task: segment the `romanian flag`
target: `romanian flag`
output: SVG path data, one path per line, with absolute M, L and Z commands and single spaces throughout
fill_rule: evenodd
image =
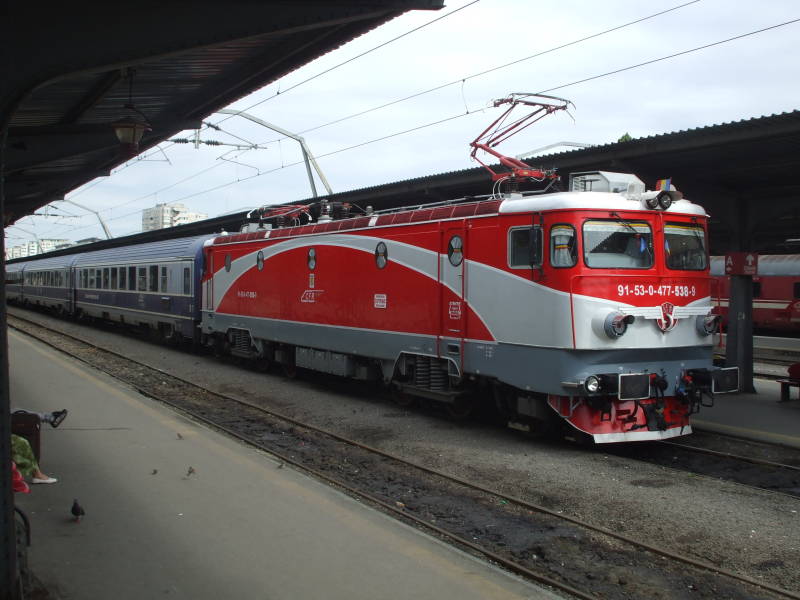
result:
M 665 191 L 669 191 L 671 188 L 671 178 L 667 178 L 665 179 L 661 179 L 656 182 L 655 190 L 658 191 L 664 190 Z

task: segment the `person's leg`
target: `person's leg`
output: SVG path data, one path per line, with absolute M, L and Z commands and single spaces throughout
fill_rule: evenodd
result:
M 28 440 L 20 436 L 13 434 L 11 435 L 12 449 L 12 460 L 17 466 L 18 471 L 24 475 L 31 478 L 32 483 L 37 484 L 45 484 L 56 483 L 57 479 L 50 477 L 41 471 L 35 457 L 32 449 Z
M 40 471 L 32 449 L 28 440 L 15 434 L 11 434 L 11 438 L 12 460 L 15 462 L 20 473 L 27 477 L 32 477 L 36 471 Z
M 39 417 L 40 421 L 49 423 L 53 428 L 57 428 L 63 421 L 66 417 L 68 413 L 67 409 L 45 413 L 41 413 L 25 410 L 27 409 L 12 409 L 12 414 L 16 413 L 33 414 Z
M 64 420 L 67 416 L 68 412 L 67 408 L 62 410 L 56 411 L 49 413 L 49 420 L 46 421 L 54 428 L 57 428 Z

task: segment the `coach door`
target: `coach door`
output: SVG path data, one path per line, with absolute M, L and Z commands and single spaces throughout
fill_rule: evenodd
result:
M 439 274 L 441 306 L 441 336 L 440 355 L 455 358 L 460 367 L 463 354 L 461 346 L 466 333 L 465 265 L 466 261 L 466 231 L 463 221 L 454 223 L 450 222 L 443 224 L 441 240 Z

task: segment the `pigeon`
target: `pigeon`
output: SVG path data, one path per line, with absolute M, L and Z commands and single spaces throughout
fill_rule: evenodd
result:
M 183 437 L 180 432 L 176 433 L 177 439 L 182 441 Z
M 159 472 L 158 471 L 157 469 L 153 469 L 151 474 L 154 475 L 155 475 Z
M 189 466 L 186 476 L 190 476 L 196 472 L 194 468 L 191 466 Z
M 82 516 L 86 515 L 85 514 L 84 508 L 80 505 L 77 499 L 75 499 L 71 508 L 71 514 L 73 515 L 75 523 L 79 523 Z

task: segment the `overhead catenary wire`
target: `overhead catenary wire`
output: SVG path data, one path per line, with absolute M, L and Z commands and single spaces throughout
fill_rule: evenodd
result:
M 572 46 L 585 42 L 590 40 L 678 10 L 697 3 L 702 0 L 691 0 L 664 10 L 644 16 L 604 30 L 516 60 L 499 65 L 435 87 L 334 120 L 299 132 L 304 134 L 368 114 L 375 111 L 434 92 L 447 87 L 489 74 L 496 71 Z M 321 75 L 350 62 L 420 29 L 444 18 L 475 3 L 472 2 L 461 7 L 393 39 L 383 43 L 366 52 L 362 53 L 294 86 L 288 89 L 293 89 L 316 78 Z M 181 180 L 177 183 L 107 209 L 112 210 L 139 201 L 182 183 L 187 180 L 205 173 L 211 169 L 205 169 L 197 173 Z M 232 117 L 232 115 L 221 120 L 215 124 L 205 123 L 203 128 L 214 127 Z M 269 98 L 247 107 L 246 111 L 278 95 L 277 93 Z M 287 138 L 281 137 L 264 143 L 269 144 L 278 142 Z M 121 170 L 135 163 L 130 161 Z M 470 111 L 465 105 L 465 114 Z M 282 91 L 283 95 L 289 90 Z
M 702 0 L 692 0 L 672 7 L 604 30 L 512 61 L 438 85 L 392 101 L 351 114 L 340 118 L 299 132 L 301 134 L 308 133 L 377 111 L 461 83 L 519 64 L 523 62 L 573 46 L 620 30 L 692 5 Z M 273 143 L 278 140 L 272 140 L 264 143 Z
M 395 37 L 334 66 L 327 69 L 294 85 L 244 109 L 244 112 L 271 99 L 303 85 L 373 52 L 454 14 L 475 4 L 481 0 L 473 0 L 464 5 Z M 153 152 L 146 153 L 120 167 L 113 171 L 111 175 L 116 174 L 144 160 L 148 157 L 168 149 L 176 144 L 172 143 L 162 149 L 159 144 Z M 70 196 L 75 197 L 102 183 L 104 179 L 100 179 L 81 188 Z M 214 124 L 205 123 L 201 130 L 208 128 L 218 128 L 219 124 L 235 116 L 231 115 L 224 118 Z
M 686 55 L 776 29 L 799 22 L 798 18 L 748 32 L 692 48 L 595 75 L 541 90 L 535 93 L 545 93 L 611 76 L 673 58 Z M 416 131 L 434 126 L 470 115 L 477 111 L 468 111 L 387 135 L 383 136 L 319 155 L 317 158 L 322 158 Z M 302 160 L 246 177 L 226 182 L 179 198 L 177 202 L 202 195 L 259 177 L 270 174 L 285 168 L 302 164 Z M 108 220 L 114 220 L 137 214 L 138 211 Z M 73 231 L 91 227 L 83 226 L 71 229 Z M 176 183 L 168 187 L 175 187 Z
M 695 52 L 715 46 L 761 33 L 798 22 L 800 18 L 778 24 L 728 38 L 665 56 L 578 80 L 543 90 L 536 93 L 544 93 L 583 83 L 645 66 L 661 61 Z M 317 158 L 323 158 L 389 139 L 395 137 L 458 119 L 476 113 L 476 109 L 458 114 L 363 142 L 318 155 Z M 297 161 L 263 172 L 217 185 L 207 189 L 184 196 L 175 201 L 179 202 L 259 177 L 270 174 L 288 167 L 300 165 L 303 161 Z
M 388 45 L 457 13 L 479 2 L 481 0 L 474 0 L 445 14 L 439 16 L 425 23 L 359 54 L 320 72 L 297 83 L 283 90 L 279 90 L 270 96 L 255 103 L 245 108 L 240 112 L 246 112 L 268 101 L 283 95 L 297 88 L 356 60 L 363 57 Z M 217 125 L 235 116 L 231 115 L 222 119 L 215 124 Z M 693 0 L 698 3 L 701 0 Z

